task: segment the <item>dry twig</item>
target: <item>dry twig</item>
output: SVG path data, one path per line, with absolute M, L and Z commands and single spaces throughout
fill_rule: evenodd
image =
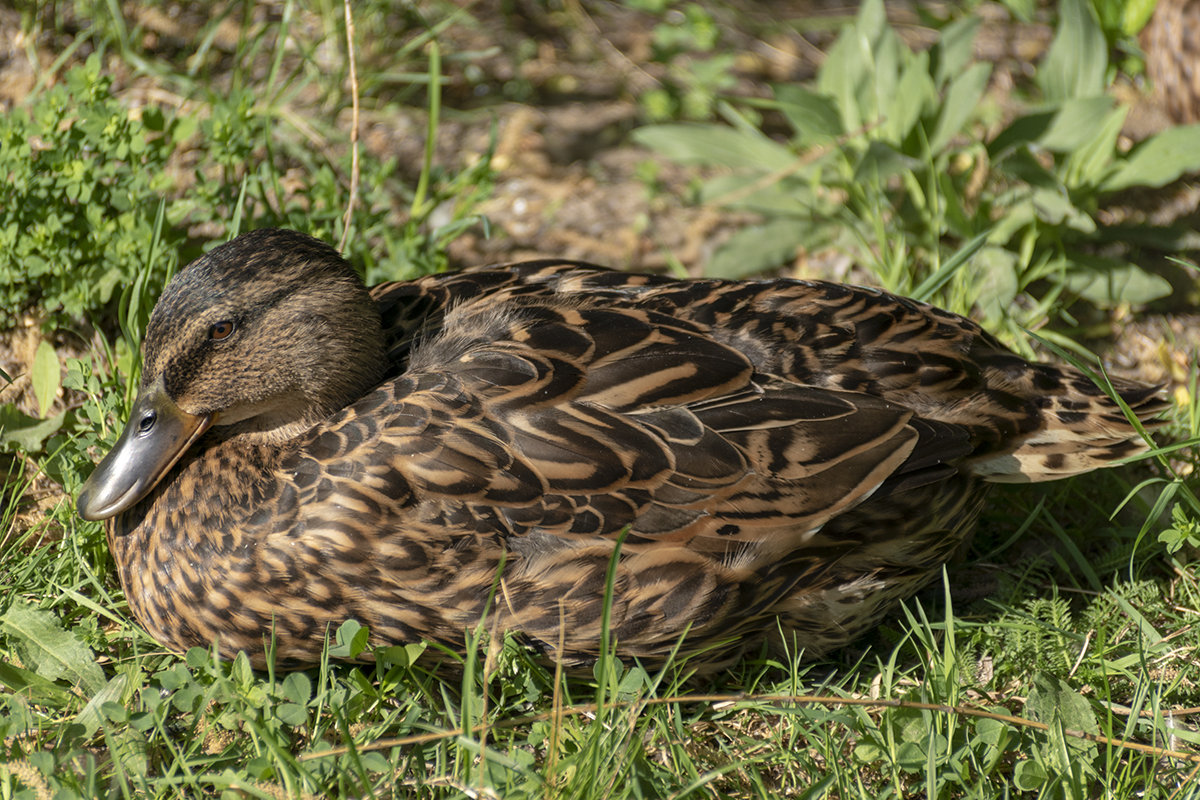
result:
M 348 201 L 343 217 L 343 231 L 338 247 L 339 252 L 345 253 L 350 233 L 352 215 L 357 197 L 360 176 L 359 157 L 359 122 L 360 110 L 355 51 L 355 31 L 350 0 L 343 0 L 348 61 L 350 77 L 352 108 L 352 116 L 350 136 L 351 146 L 351 175 Z
M 1046 723 L 977 708 L 892 699 L 784 694 L 760 695 L 702 694 L 691 696 L 677 696 L 616 701 L 604 705 L 610 710 L 638 706 L 645 707 L 661 705 L 706 703 L 716 707 L 736 703 L 790 703 L 800 705 L 859 706 L 874 708 L 903 708 L 990 719 L 1021 727 L 1046 731 L 1052 727 Z M 384 739 L 357 746 L 357 751 L 379 750 L 458 737 L 467 734 L 477 734 L 488 728 L 512 728 L 536 722 L 593 714 L 600 709 L 596 704 L 582 704 L 511 719 L 476 725 L 469 729 L 457 728 L 451 730 Z M 1147 754 L 1160 758 L 1174 758 L 1200 765 L 1200 754 L 1176 750 L 1065 728 L 1061 730 L 1065 736 Z M 350 748 L 341 747 L 299 756 L 300 761 L 346 754 Z

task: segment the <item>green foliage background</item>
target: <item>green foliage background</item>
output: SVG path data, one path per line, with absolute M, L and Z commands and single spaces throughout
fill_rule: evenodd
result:
M 336 242 L 342 233 L 351 171 L 343 7 L 329 3 L 217 4 L 185 52 L 153 48 L 120 4 L 79 1 L 23 8 L 27 35 L 71 42 L 28 97 L 0 121 L 0 330 L 32 316 L 43 336 L 28 367 L 34 407 L 0 403 L 0 722 L 1 797 L 966 797 L 1199 797 L 1191 761 L 1200 737 L 1190 718 L 1164 712 L 1200 704 L 1195 621 L 1200 510 L 1192 490 L 1200 419 L 1194 363 L 1179 406 L 1151 463 L 1006 495 L 988 512 L 967 565 L 951 567 L 944 589 L 919 596 L 865 642 L 826 662 L 760 654 L 703 685 L 683 662 L 655 675 L 606 654 L 589 676 L 564 678 L 509 640 L 498 653 L 434 654 L 423 643 L 367 651 L 367 631 L 351 621 L 332 634 L 328 660 L 312 671 L 255 673 L 243 657 L 226 663 L 204 648 L 165 654 L 130 618 L 99 526 L 76 519 L 70 499 L 119 428 L 136 385 L 140 336 L 157 292 L 178 266 L 245 227 L 284 224 Z M 1114 307 L 1166 308 L 1195 301 L 1195 231 L 1137 220 L 1113 222 L 1108 209 L 1126 193 L 1159 189 L 1200 169 L 1200 130 L 1176 125 L 1127 149 L 1118 135 L 1128 110 L 1107 94 L 1122 70 L 1137 71 L 1133 40 L 1149 5 L 1062 0 L 1054 12 L 1025 0 L 1005 3 L 1017 19 L 1048 18 L 1057 31 L 1046 55 L 1003 118 L 987 102 L 993 68 L 972 58 L 981 18 L 970 4 L 925 12 L 936 43 L 914 50 L 871 0 L 850 17 L 812 22 L 838 28 L 815 81 L 780 83 L 753 97 L 737 93 L 729 22 L 745 10 L 729 4 L 638 0 L 662 81 L 643 97 L 635 142 L 692 170 L 694 199 L 756 219 L 715 251 L 705 272 L 732 278 L 785 268 L 801 249 L 832 248 L 852 258 L 874 283 L 981 316 L 1014 346 L 1078 357 L 1089 320 L 1105 320 Z M 360 34 L 358 77 L 365 109 L 380 116 L 425 113 L 428 141 L 416 180 L 364 149 L 347 253 L 371 282 L 444 268 L 446 244 L 479 224 L 478 207 L 494 185 L 487 152 L 469 168 L 451 170 L 434 158 L 446 70 L 483 73 L 489 51 L 453 51 L 455 27 L 510 23 L 518 12 L 444 3 L 354 3 Z M 113 75 L 144 80 L 177 96 L 179 103 L 132 102 Z M 1139 753 L 1075 736 L 1076 731 L 1186 751 Z M 791 695 L 924 703 L 900 708 L 777 699 Z M 980 573 L 988 590 L 966 608 L 949 589 Z M 578 4 L 544 3 L 536 8 L 590 31 Z M 506 97 L 537 98 L 536 86 L 511 79 Z M 232 51 L 214 46 L 223 24 L 239 31 Z M 366 654 L 375 661 L 355 667 L 337 661 Z M 1031 343 L 1024 329 L 1049 322 Z

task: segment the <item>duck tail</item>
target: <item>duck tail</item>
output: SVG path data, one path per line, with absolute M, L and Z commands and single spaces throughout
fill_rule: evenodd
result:
M 1161 393 L 1162 386 L 1148 386 L 1115 378 L 1109 379 L 1112 390 L 1122 401 L 1118 402 L 1106 391 L 1077 370 L 1037 364 L 1038 378 L 1034 384 L 1046 388 L 1035 400 L 1040 409 L 1041 424 L 1031 432 L 1014 440 L 1008 448 L 980 455 L 971 464 L 971 472 L 987 481 L 1001 483 L 1020 483 L 1056 480 L 1119 464 L 1125 459 L 1147 451 L 1151 444 L 1142 433 L 1159 427 L 1163 422 L 1157 418 L 1171 405 Z

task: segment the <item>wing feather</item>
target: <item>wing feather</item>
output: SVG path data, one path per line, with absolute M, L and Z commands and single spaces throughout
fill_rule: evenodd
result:
M 595 308 L 582 299 L 552 305 L 539 298 L 514 297 L 503 303 L 463 304 L 448 313 L 438 336 L 414 348 L 406 375 L 392 385 L 397 393 L 384 435 L 418 502 L 489 506 L 472 514 L 502 519 L 512 537 L 533 537 L 523 552 L 547 547 L 536 542 L 608 539 L 627 529 L 627 545 L 673 541 L 714 558 L 768 558 L 787 551 L 836 515 L 862 502 L 901 469 L 920 441 L 911 410 L 879 398 L 833 389 L 803 386 L 756 372 L 745 355 L 698 325 L 645 309 Z

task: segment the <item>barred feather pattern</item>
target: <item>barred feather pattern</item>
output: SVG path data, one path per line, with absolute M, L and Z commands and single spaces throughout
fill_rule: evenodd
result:
M 261 666 L 267 636 L 284 664 L 313 663 L 332 627 L 351 617 L 369 626 L 375 644 L 430 640 L 455 649 L 482 619 L 493 632 L 513 631 L 547 658 L 578 668 L 599 653 L 606 584 L 611 580 L 611 629 L 621 656 L 657 664 L 681 641 L 696 663 L 714 670 L 779 634 L 816 656 L 846 644 L 935 576 L 973 528 L 991 482 L 1045 481 L 1102 467 L 1146 448 L 1116 403 L 1075 369 L 1022 360 L 966 318 L 875 290 L 811 281 L 682 281 L 621 273 L 572 262 L 539 261 L 384 284 L 370 291 L 387 357 L 383 365 L 341 360 L 312 368 L 384 375 L 316 421 L 301 398 L 286 435 L 214 426 L 141 501 L 109 522 L 109 541 L 132 612 L 154 637 L 175 650 L 219 640 L 223 653 L 245 650 Z M 205 258 L 269 277 L 273 290 L 313 279 L 307 260 L 340 261 L 332 251 L 284 259 L 297 233 L 247 234 Z M 179 363 L 200 364 L 190 382 L 238 404 L 238 375 L 204 371 L 174 311 L 185 304 L 168 290 L 155 313 L 170 339 L 148 341 L 159 372 Z M 1114 382 L 1125 403 L 1147 423 L 1164 407 L 1154 388 Z M 254 307 L 260 290 L 225 287 L 222 301 Z M 300 344 L 271 358 L 321 360 Z M 266 309 L 263 330 L 282 324 Z

